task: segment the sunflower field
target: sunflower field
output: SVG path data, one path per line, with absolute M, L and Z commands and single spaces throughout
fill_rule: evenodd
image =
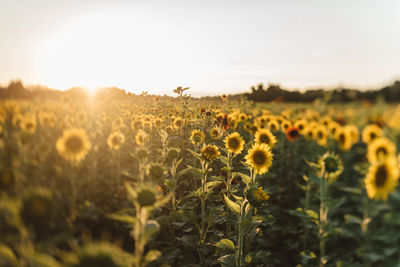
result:
M 175 99 L 144 95 L 139 99 L 80 101 L 66 96 L 58 100 L 5 100 L 0 103 L 0 266 L 48 267 L 67 266 L 85 267 L 198 266 L 400 266 L 400 192 L 399 187 L 400 106 L 378 103 L 354 103 L 338 105 L 269 103 L 255 104 L 244 99 L 232 100 L 224 94 L 218 101 L 204 101 L 190 98 L 185 88 L 177 87 Z

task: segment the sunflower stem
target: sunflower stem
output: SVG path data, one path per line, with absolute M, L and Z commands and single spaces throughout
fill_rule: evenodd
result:
M 318 266 L 325 266 L 326 261 L 325 256 L 325 229 L 327 216 L 326 203 L 325 204 L 326 198 L 326 181 L 325 168 L 323 167 L 322 171 L 320 187 L 320 204 L 319 225 L 319 230 L 320 252 L 320 265 Z

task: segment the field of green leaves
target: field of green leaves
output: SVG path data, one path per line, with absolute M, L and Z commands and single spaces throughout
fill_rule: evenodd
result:
M 65 96 L 58 101 L 38 101 L 5 100 L 0 103 L 0 266 L 48 267 L 67 266 L 93 267 L 144 266 L 398 266 L 400 262 L 400 191 L 397 185 L 399 176 L 400 106 L 368 102 L 342 105 L 269 103 L 257 104 L 244 100 L 234 101 L 223 95 L 220 100 L 207 102 L 190 98 L 182 88 L 176 88 L 174 99 L 144 95 L 141 99 L 79 101 Z

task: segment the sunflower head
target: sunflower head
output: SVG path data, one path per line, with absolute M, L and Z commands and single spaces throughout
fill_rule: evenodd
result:
M 352 147 L 353 143 L 352 142 L 353 139 L 350 132 L 348 131 L 343 127 L 339 127 L 335 132 L 335 138 L 341 150 L 347 151 L 348 150 Z
M 211 161 L 215 160 L 215 159 L 219 158 L 220 154 L 220 153 L 217 146 L 213 145 L 204 145 L 202 149 L 201 148 L 202 155 L 206 160 Z
M 397 185 L 399 176 L 399 171 L 397 163 L 394 158 L 387 158 L 389 159 L 372 164 L 369 169 L 365 179 L 365 183 L 367 194 L 369 198 L 373 198 L 377 200 L 382 200 L 386 201 L 388 198 L 388 194 L 394 191 Z
M 365 127 L 362 132 L 362 138 L 363 142 L 368 143 L 372 142 L 375 139 L 383 136 L 383 131 L 378 125 L 374 124 L 370 124 Z
M 22 201 L 23 203 L 23 207 L 21 211 L 21 217 L 26 225 L 31 225 L 37 228 L 48 226 L 54 216 L 56 212 L 51 192 L 42 188 L 38 188 L 31 191 L 25 195 Z
M 273 155 L 269 146 L 265 144 L 255 144 L 250 150 L 249 148 L 248 154 L 245 156 L 246 162 L 256 173 L 257 174 L 263 174 L 267 172 L 269 168 L 272 164 L 272 161 Z
M 164 171 L 163 167 L 159 164 L 153 164 L 149 167 L 148 172 L 149 175 L 153 180 L 158 182 L 162 180 L 162 177 L 164 173 Z
M 183 121 L 181 117 L 178 117 L 174 119 L 173 124 L 174 128 L 179 129 L 183 126 Z
M 135 138 L 136 143 L 140 146 L 142 146 L 149 141 L 149 137 L 147 133 L 145 131 L 141 130 L 139 130 L 136 135 Z
M 191 132 L 190 140 L 194 145 L 198 145 L 202 143 L 203 141 L 204 143 L 205 136 L 204 132 L 200 130 L 196 129 Z
M 242 152 L 244 145 L 245 142 L 238 132 L 234 132 L 225 138 L 224 143 L 225 141 L 225 146 L 228 151 L 229 152 L 233 154 L 239 154 Z
M 119 132 L 115 131 L 117 132 L 112 132 L 109 136 L 107 140 L 107 143 L 110 149 L 115 150 L 119 150 L 121 146 L 125 141 L 125 137 L 124 134 L 118 131 Z
M 220 128 L 215 127 L 210 130 L 210 135 L 213 140 L 218 140 L 221 136 L 221 132 Z
M 222 94 L 221 97 L 222 100 L 227 100 L 228 98 L 229 97 L 225 94 Z
M 268 122 L 267 127 L 273 132 L 279 130 L 279 123 L 276 119 L 272 119 Z
M 167 152 L 166 159 L 168 162 L 172 162 L 177 159 L 180 153 L 180 152 L 179 148 L 169 148 Z
M 327 143 L 328 136 L 328 132 L 324 126 L 322 125 L 318 125 L 313 131 L 313 137 L 320 146 L 325 146 Z
M 276 142 L 276 139 L 274 135 L 267 129 L 259 129 L 255 134 L 255 140 L 254 138 L 255 143 L 260 144 L 266 144 L 271 147 L 273 147 Z
M 74 128 L 70 128 L 63 131 L 62 136 L 57 140 L 56 144 L 56 148 L 60 156 L 72 162 L 78 162 L 85 158 L 91 147 L 91 144 L 87 135 L 86 131 L 83 129 Z
M 319 158 L 319 164 L 325 171 L 326 176 L 329 182 L 333 182 L 337 180 L 337 179 L 343 171 L 343 163 L 339 156 L 333 153 L 329 152 L 327 152 Z
M 140 206 L 144 207 L 145 206 L 150 206 L 154 204 L 156 202 L 157 198 L 156 191 L 149 187 L 144 187 L 140 189 L 139 190 L 137 193 L 137 202 L 138 202 Z
M 265 192 L 262 187 L 256 184 L 251 184 L 247 190 L 246 195 L 246 196 L 252 206 L 257 207 L 261 206 L 263 204 L 268 200 L 270 196 L 269 196 L 268 192 Z
M 286 133 L 286 137 L 289 141 L 293 141 L 297 139 L 300 135 L 300 132 L 298 128 L 296 127 L 291 127 L 287 129 Z
M 395 157 L 396 150 L 396 146 L 392 142 L 385 138 L 377 138 L 372 141 L 372 142 L 368 144 L 368 152 L 367 156 L 369 163 L 373 163 L 384 160 L 390 157 Z

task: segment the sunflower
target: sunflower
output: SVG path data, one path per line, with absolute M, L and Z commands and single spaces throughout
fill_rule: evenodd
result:
M 247 188 L 246 196 L 252 206 L 257 207 L 261 205 L 267 200 L 269 199 L 269 195 L 268 193 L 264 191 L 262 187 L 256 184 L 252 184 L 254 185 L 250 185 L 248 189 Z
M 295 126 L 298 130 L 300 134 L 301 133 L 302 134 L 307 124 L 307 121 L 303 119 L 299 119 L 301 120 L 297 120 L 294 124 L 294 128 Z
M 370 163 L 374 163 L 379 161 L 384 160 L 390 157 L 394 157 L 395 155 L 396 149 L 395 144 L 392 143 L 392 142 L 385 138 L 375 138 L 368 146 L 368 152 L 367 156 L 368 160 Z
M 218 140 L 221 136 L 221 132 L 219 128 L 215 127 L 210 130 L 210 135 L 213 140 Z
M 85 157 L 91 148 L 91 144 L 89 139 L 85 130 L 80 128 L 71 128 L 63 131 L 63 133 L 61 137 L 57 139 L 56 144 L 56 148 L 60 156 L 72 162 L 78 162 L 85 158 Z
M 225 146 L 228 151 L 233 154 L 239 154 L 242 152 L 245 142 L 238 132 L 234 132 L 225 138 L 224 143 L 225 141 Z
M 255 140 L 254 138 L 255 143 L 262 144 L 262 143 L 266 144 L 272 148 L 276 142 L 277 141 L 275 137 L 269 130 L 265 129 L 259 129 L 255 134 Z
M 202 143 L 203 141 L 204 143 L 205 136 L 204 132 L 200 130 L 196 129 L 191 132 L 190 140 L 194 145 L 198 145 Z
M 173 122 L 173 126 L 177 129 L 179 129 L 183 126 L 183 122 L 182 118 L 178 117 L 176 118 L 175 118 Z
M 121 146 L 125 141 L 125 135 L 120 132 L 112 132 L 109 136 L 107 140 L 107 143 L 110 149 L 117 150 L 119 150 Z
M 352 141 L 352 137 L 350 132 L 345 130 L 345 128 L 343 127 L 341 127 L 337 129 L 335 133 L 335 138 L 340 148 L 341 149 L 345 151 L 349 150 L 352 146 L 353 145 Z
M 346 127 L 345 125 L 345 130 L 349 132 L 350 132 L 350 134 L 352 141 L 353 144 L 358 143 L 359 139 L 359 132 L 358 128 L 354 125 L 347 125 Z
M 201 150 L 202 153 L 204 158 L 209 161 L 211 161 L 215 159 L 219 158 L 220 154 L 220 152 L 218 150 L 217 146 L 213 145 L 204 145 L 202 149 Z
M 327 142 L 328 136 L 328 132 L 324 126 L 322 125 L 318 125 L 313 131 L 313 137 L 320 146 L 325 146 Z
M 326 177 L 327 177 L 328 181 L 332 183 L 332 182 L 336 181 L 339 176 L 343 171 L 343 163 L 339 156 L 335 154 L 330 152 L 327 152 L 319 158 L 318 162 L 320 166 L 324 169 Z
M 229 97 L 225 94 L 222 94 L 221 97 L 222 100 L 227 100 L 228 98 Z
M 271 131 L 275 131 L 279 130 L 280 124 L 279 126 L 279 122 L 275 119 L 270 120 L 267 125 L 267 126 Z
M 269 168 L 272 164 L 272 161 L 273 155 L 269 146 L 265 144 L 255 144 L 250 150 L 249 148 L 248 154 L 245 156 L 246 162 L 249 166 L 255 170 L 256 174 L 263 174 L 267 172 Z
M 336 133 L 336 132 L 340 127 L 341 129 L 341 125 L 335 121 L 331 121 L 328 125 L 328 128 L 332 136 L 335 137 Z
M 139 130 L 136 135 L 135 138 L 136 143 L 140 146 L 142 146 L 149 141 L 149 137 L 147 133 L 145 131 L 141 130 Z
M 297 139 L 300 135 L 300 132 L 297 127 L 291 127 L 286 130 L 286 136 L 289 141 L 293 141 Z
M 372 142 L 375 138 L 382 137 L 383 135 L 383 131 L 379 126 L 374 124 L 370 124 L 365 127 L 362 132 L 362 138 L 363 142 L 368 143 Z
M 374 198 L 377 200 L 387 200 L 389 193 L 393 192 L 397 185 L 399 173 L 398 166 L 396 162 L 393 158 L 389 158 L 384 161 L 378 162 L 371 165 L 367 174 L 365 178 L 365 183 L 367 194 L 369 198 Z
M 292 123 L 288 120 L 287 119 L 283 119 L 281 123 L 281 128 L 283 131 L 287 131 L 288 128 L 292 127 Z
M 21 129 L 26 132 L 31 134 L 35 133 L 36 127 L 36 118 L 33 116 L 26 116 L 22 122 L 21 123 Z

